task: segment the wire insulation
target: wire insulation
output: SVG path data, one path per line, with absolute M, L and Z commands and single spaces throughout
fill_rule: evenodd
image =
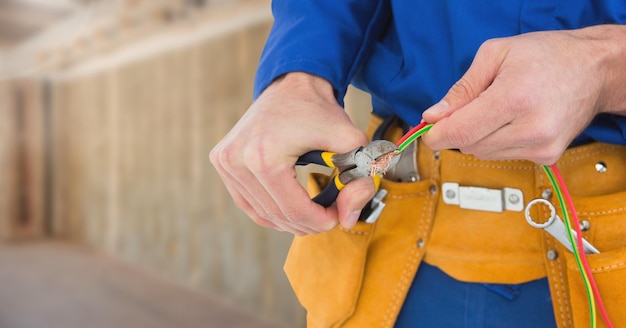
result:
M 595 309 L 596 304 L 605 323 L 610 328 L 614 328 L 605 308 L 601 296 L 594 278 L 584 250 L 582 239 L 582 233 L 577 213 L 568 190 L 557 166 L 554 164 L 549 166 L 544 166 L 544 169 L 549 177 L 561 206 L 569 239 L 573 249 L 587 291 L 590 306 L 591 322 L 591 326 L 595 327 L 596 316 Z M 571 227 L 572 225 L 576 233 L 574 238 Z M 567 213 L 569 211 L 572 217 Z
M 397 143 L 398 148 L 397 152 L 402 152 L 409 145 L 414 141 L 425 133 L 431 128 L 433 124 L 428 124 L 427 122 L 423 122 L 413 128 L 404 135 Z

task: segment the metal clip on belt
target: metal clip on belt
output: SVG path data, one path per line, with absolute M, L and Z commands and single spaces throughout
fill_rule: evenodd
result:
M 521 190 L 513 188 L 491 189 L 481 187 L 467 186 L 461 186 L 457 183 L 451 182 L 442 183 L 442 195 L 444 203 L 451 205 L 459 205 L 462 209 L 467 209 L 494 212 L 502 212 L 505 210 L 520 212 L 523 210 L 524 198 Z

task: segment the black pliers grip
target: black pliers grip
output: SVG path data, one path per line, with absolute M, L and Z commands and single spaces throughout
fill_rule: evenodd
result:
M 335 169 L 338 167 L 334 164 L 333 159 L 337 154 L 333 152 L 314 150 L 306 153 L 298 158 L 296 165 L 304 166 L 310 164 L 315 164 Z M 337 174 L 321 192 L 311 200 L 327 208 L 334 203 L 340 191 L 345 185 L 339 178 L 340 174 Z
M 357 178 L 370 176 L 374 175 L 375 178 L 380 179 L 379 174 L 384 174 L 384 171 L 396 165 L 398 161 L 397 152 L 397 147 L 394 143 L 384 140 L 377 140 L 365 146 L 356 148 L 349 152 L 339 154 L 326 151 L 316 150 L 308 152 L 299 157 L 295 164 L 301 166 L 311 164 L 316 164 L 332 168 L 337 169 L 338 173 L 333 178 L 331 182 L 316 196 L 311 200 L 325 207 L 332 205 L 335 201 L 339 193 L 345 186 L 349 182 Z M 380 167 L 383 158 L 386 162 Z

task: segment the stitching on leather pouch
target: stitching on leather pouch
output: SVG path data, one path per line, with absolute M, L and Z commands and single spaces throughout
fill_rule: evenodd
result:
M 401 298 L 402 290 L 408 291 L 408 289 L 412 283 L 412 279 L 409 278 L 411 269 L 419 265 L 419 257 L 421 250 L 415 245 L 413 245 L 409 255 L 409 259 L 406 263 L 400 277 L 400 280 L 396 287 L 390 303 L 386 311 L 382 324 L 383 327 L 392 327 L 393 323 L 395 320 L 392 316 L 392 312 L 395 308 L 399 313 L 401 305 Z M 428 197 L 424 202 L 417 236 L 423 235 L 423 231 L 424 221 L 427 221 L 427 226 L 432 219 L 433 213 L 431 213 L 434 202 L 434 197 Z
M 573 157 L 563 161 L 559 164 L 570 163 L 582 159 L 588 158 L 594 156 L 609 152 L 620 147 L 617 146 L 599 145 L 595 145 L 588 148 L 602 148 L 588 153 L 589 149 L 574 149 L 568 154 L 568 158 L 571 154 Z M 576 153 L 586 152 L 584 155 L 576 156 Z
M 463 167 L 468 167 L 489 168 L 496 169 L 519 170 L 535 170 L 536 166 L 524 166 L 520 167 L 516 166 L 498 165 L 491 164 L 477 163 L 466 163 L 454 161 L 447 161 L 448 164 L 450 164 Z
M 392 310 L 397 308 L 402 305 L 400 303 L 401 295 L 401 286 L 406 286 L 411 283 L 408 278 L 409 267 L 413 267 L 417 261 L 418 256 L 417 258 L 416 254 L 420 254 L 414 246 L 410 252 L 409 259 L 406 264 L 401 274 L 399 282 L 395 290 L 390 303 L 387 308 L 385 316 L 383 320 L 382 327 L 391 327 L 394 320 L 392 320 Z
M 572 157 L 558 163 L 560 164 L 564 164 L 573 162 L 612 151 L 620 147 L 619 146 L 599 144 L 597 145 L 593 145 L 584 149 L 573 149 L 568 153 L 568 157 Z M 481 167 L 501 169 L 524 170 L 534 169 L 536 167 L 521 167 L 506 165 L 480 164 L 481 160 L 461 154 L 449 153 L 448 156 L 467 161 L 478 162 L 476 163 L 466 163 L 454 161 L 449 161 L 449 163 L 460 166 L 477 167 Z M 508 163 L 524 163 L 527 161 L 519 160 L 507 160 Z M 589 151 L 595 148 L 600 148 L 597 150 L 589 152 Z M 579 153 L 585 153 L 582 155 L 576 156 Z
M 450 152 L 446 154 L 450 156 L 451 157 L 455 157 L 462 160 L 480 162 L 483 161 L 476 158 L 466 154 Z M 528 161 L 522 160 L 507 160 L 504 162 L 515 163 L 525 163 Z
M 347 229 L 342 226 L 339 226 L 339 230 L 341 230 L 341 231 L 355 235 L 366 236 L 370 234 L 369 232 L 358 231 Z
M 580 216 L 587 215 L 585 216 L 601 215 L 614 214 L 626 211 L 626 207 L 621 207 L 619 208 L 613 209 L 596 212 L 579 212 L 577 211 L 579 215 Z
M 621 262 L 612 265 L 599 267 L 593 268 L 590 270 L 593 272 L 599 272 L 611 270 L 616 269 L 622 267 L 626 265 L 626 262 Z
M 555 291 L 557 292 L 556 298 L 558 302 L 558 306 L 560 310 L 560 320 L 565 327 L 572 327 L 571 318 L 570 307 L 564 304 L 568 301 L 565 300 L 566 296 L 565 291 L 566 286 L 564 280 L 563 271 L 556 267 L 555 261 L 549 261 L 550 268 L 556 281 Z M 549 248 L 553 249 L 554 248 L 550 237 L 546 236 L 547 240 L 546 244 Z
M 390 194 L 385 197 L 387 197 L 391 199 L 401 199 L 413 197 L 418 196 L 422 196 L 427 195 L 430 193 L 426 191 L 424 192 L 415 193 L 405 194 Z
M 419 235 L 425 235 L 424 230 L 424 225 L 428 226 L 430 223 L 432 219 L 434 213 L 430 213 L 432 212 L 432 206 L 434 197 L 430 197 L 430 198 L 425 199 L 422 209 L 422 218 L 421 218 L 419 223 L 418 228 Z M 429 213 L 429 214 L 425 216 L 424 212 L 425 213 Z M 426 220 L 423 219 L 425 218 Z

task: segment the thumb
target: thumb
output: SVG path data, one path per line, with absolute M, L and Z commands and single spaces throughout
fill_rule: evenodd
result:
M 429 108 L 423 114 L 423 119 L 427 122 L 434 123 L 450 115 L 458 109 L 466 105 L 475 99 L 491 85 L 498 73 L 504 56 L 496 55 L 501 52 L 497 46 L 493 46 L 496 42 L 493 40 L 485 43 L 478 50 L 472 63 L 464 75 L 450 88 L 446 94 L 440 101 Z M 500 61 L 493 60 L 501 57 Z
M 336 201 L 339 220 L 343 227 L 349 229 L 355 225 L 362 209 L 367 204 L 369 200 L 373 198 L 376 192 L 375 185 L 372 178 L 368 177 L 354 180 L 347 184 L 341 191 L 338 196 Z
M 327 145 L 323 149 L 340 153 L 342 153 L 350 151 L 357 147 L 368 144 L 368 138 L 365 133 L 350 121 L 348 119 L 347 122 L 340 122 L 343 124 L 336 123 L 326 130 L 321 132 L 326 138 Z

